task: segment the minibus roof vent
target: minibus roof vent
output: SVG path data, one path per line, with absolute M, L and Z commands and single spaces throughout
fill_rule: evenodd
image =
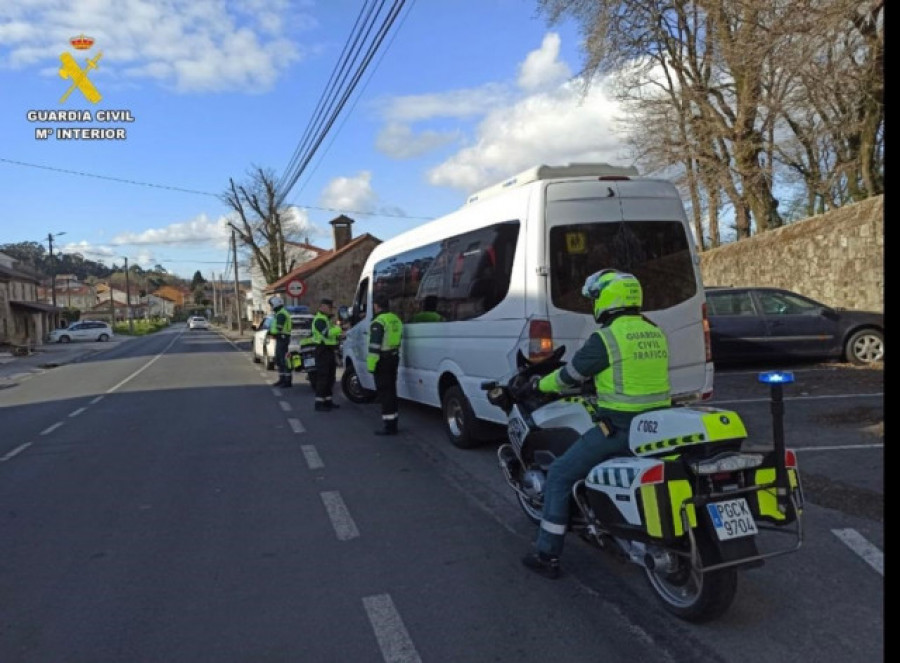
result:
M 536 181 L 572 177 L 596 177 L 602 179 L 624 179 L 639 175 L 638 170 L 632 166 L 615 166 L 605 163 L 571 163 L 557 166 L 545 165 L 535 166 L 501 182 L 476 192 L 467 198 L 466 205 L 471 204 L 497 194 L 505 190 Z

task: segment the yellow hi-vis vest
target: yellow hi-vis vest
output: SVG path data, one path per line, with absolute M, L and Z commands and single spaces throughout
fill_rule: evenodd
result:
M 329 317 L 321 312 L 317 312 L 314 317 L 312 322 L 311 335 L 312 343 L 318 345 L 337 346 L 339 342 L 339 338 L 342 332 L 340 327 L 332 324 Z M 324 327 L 327 331 L 323 334 L 320 330 L 320 327 Z
M 594 381 L 597 394 L 597 405 L 607 409 L 628 412 L 637 412 L 671 405 L 667 339 L 660 329 L 641 317 L 625 315 L 615 319 L 611 324 L 596 331 L 605 345 L 609 359 L 610 366 L 595 376 Z
M 292 319 L 289 313 L 282 308 L 282 309 L 276 312 L 273 320 L 269 329 L 269 334 L 273 335 L 290 334 L 292 330 Z
M 380 335 L 370 331 L 367 361 L 367 368 L 368 372 L 374 372 L 380 357 L 383 353 L 399 352 L 402 336 L 403 323 L 396 314 L 388 311 L 381 313 L 374 318 L 370 326 L 370 330 L 377 325 L 383 330 Z

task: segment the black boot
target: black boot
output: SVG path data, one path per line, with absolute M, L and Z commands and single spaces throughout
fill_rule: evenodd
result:
M 557 557 L 538 552 L 531 552 L 522 559 L 522 564 L 539 575 L 551 579 L 556 579 L 560 576 L 559 558 Z
M 381 436 L 390 435 L 394 435 L 398 434 L 398 422 L 396 418 L 391 420 L 384 420 L 384 424 L 383 428 L 378 430 L 374 431 L 375 434 Z

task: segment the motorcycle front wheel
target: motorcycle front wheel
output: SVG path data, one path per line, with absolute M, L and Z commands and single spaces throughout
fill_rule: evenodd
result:
M 704 573 L 700 573 L 693 569 L 688 557 L 679 557 L 678 568 L 670 573 L 645 568 L 647 580 L 658 598 L 669 612 L 682 619 L 694 623 L 702 623 L 714 620 L 726 612 L 735 598 L 737 587 L 737 568 L 729 567 Z M 703 531 L 696 531 L 697 543 L 704 565 L 712 565 L 716 560 L 715 545 Z

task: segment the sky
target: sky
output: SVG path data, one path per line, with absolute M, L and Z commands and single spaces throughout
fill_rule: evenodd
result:
M 35 241 L 47 248 L 52 234 L 54 251 L 74 252 L 107 265 L 159 266 L 188 280 L 198 270 L 206 279 L 234 278 L 228 221 L 233 212 L 221 199 L 231 180 L 246 185 L 256 167 L 282 178 L 292 172 L 291 163 L 329 89 L 364 12 L 379 5 L 371 0 L 10 0 L 0 3 L 0 190 L 6 209 L 0 220 L 0 244 Z M 585 62 L 577 24 L 566 22 L 550 25 L 533 0 L 407 0 L 365 70 L 356 87 L 283 202 L 292 209 L 300 237 L 327 250 L 333 248 L 331 220 L 342 213 L 353 219 L 353 237 L 367 233 L 384 240 L 459 208 L 470 194 L 538 164 L 600 161 L 618 165 L 632 165 L 616 121 L 619 111 L 599 80 L 586 88 L 578 74 Z M 120 138 L 60 138 L 63 129 L 102 129 Z M 60 74 L 66 52 L 81 71 L 65 80 Z M 77 51 L 69 41 L 82 34 L 95 40 L 90 49 Z M 391 3 L 385 3 L 373 29 L 383 26 Z M 79 111 L 76 121 L 59 120 L 59 111 Z M 239 246 L 238 272 L 246 264 Z M 91 85 L 101 99 L 90 101 Z

